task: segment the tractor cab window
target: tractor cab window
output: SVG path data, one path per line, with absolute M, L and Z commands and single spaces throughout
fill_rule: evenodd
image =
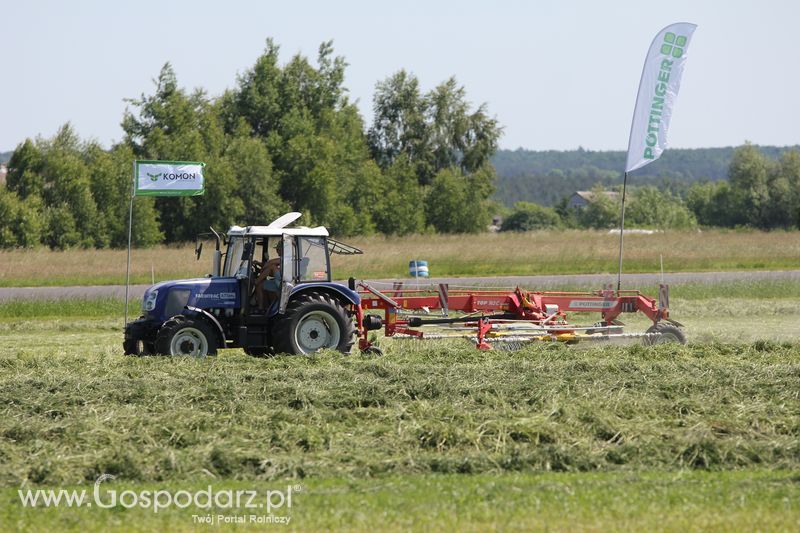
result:
M 299 247 L 298 260 L 298 267 L 299 281 L 330 281 L 329 266 L 327 250 L 327 245 L 323 237 L 300 237 L 298 240 Z
M 245 239 L 240 237 L 235 237 L 230 239 L 224 267 L 223 276 L 234 277 L 247 277 L 247 268 L 248 264 L 247 259 L 243 259 Z

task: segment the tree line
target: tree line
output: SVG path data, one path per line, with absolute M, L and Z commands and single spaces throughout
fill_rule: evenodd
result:
M 497 174 L 493 199 L 510 207 L 516 202 L 522 200 L 554 207 L 564 196 L 579 190 L 590 190 L 596 183 L 608 188 L 621 184 L 626 155 L 625 151 L 594 151 L 580 148 L 576 150 L 560 151 L 498 150 L 491 159 Z M 636 171 L 631 177 L 636 184 L 656 187 L 683 196 L 694 183 L 705 181 L 719 181 L 727 178 L 735 147 L 679 149 L 669 148 L 660 159 Z M 796 147 L 759 146 L 759 150 L 767 157 L 777 160 L 785 152 Z
M 68 123 L 51 138 L 25 139 L 10 156 L 6 188 L 0 188 L 0 247 L 48 245 L 52 248 L 126 246 L 133 159 L 205 161 L 206 194 L 190 198 L 136 198 L 134 202 L 133 244 L 140 246 L 190 240 L 210 226 L 223 230 L 233 224 L 247 225 L 266 224 L 287 210 L 303 211 L 305 224 L 323 224 L 339 235 L 439 232 L 462 233 L 482 231 L 490 221 L 495 173 L 490 161 L 502 129 L 484 105 L 474 107 L 468 102 L 465 89 L 453 77 L 424 93 L 415 75 L 403 70 L 376 84 L 372 124 L 368 127 L 344 87 L 345 59 L 334 54 L 331 41 L 320 45 L 315 66 L 301 54 L 280 65 L 278 45 L 270 39 L 253 66 L 237 78 L 235 88 L 213 98 L 200 88 L 190 92 L 180 87 L 174 70 L 168 62 L 154 81 L 154 92 L 131 99 L 122 119 L 123 140 L 106 150 L 95 141 L 83 141 Z
M 629 187 L 629 197 L 626 201 L 626 226 L 662 229 L 687 229 L 699 226 L 726 227 L 750 227 L 768 230 L 800 228 L 800 150 L 792 149 L 782 151 L 779 157 L 771 157 L 752 144 L 746 144 L 735 149 L 732 153 L 726 180 L 695 182 L 680 194 L 650 185 Z M 612 228 L 619 226 L 621 196 L 604 194 L 605 188 L 600 184 L 593 189 L 593 199 L 587 206 L 577 209 L 568 206 L 569 194 L 562 197 L 553 208 L 530 202 L 517 202 L 512 210 L 508 211 L 501 229 L 519 231 L 557 227 Z M 641 181 L 638 177 L 629 177 L 629 182 Z M 619 192 L 621 188 L 615 185 L 612 190 Z

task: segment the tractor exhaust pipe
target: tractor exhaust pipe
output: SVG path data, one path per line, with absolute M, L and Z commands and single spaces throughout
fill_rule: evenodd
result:
M 210 227 L 210 229 L 213 234 L 215 238 L 215 250 L 212 262 L 212 277 L 219 277 L 221 272 L 221 238 L 219 234 L 215 231 L 213 227 Z

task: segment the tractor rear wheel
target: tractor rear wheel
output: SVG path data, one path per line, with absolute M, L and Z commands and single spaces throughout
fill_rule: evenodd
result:
M 651 326 L 646 332 L 648 336 L 644 337 L 644 344 L 647 345 L 666 344 L 671 343 L 686 344 L 686 339 L 682 330 L 676 326 L 662 322 Z
M 203 357 L 216 354 L 218 344 L 217 335 L 204 320 L 187 317 L 180 314 L 167 320 L 157 332 L 155 344 L 156 352 L 162 355 Z
M 309 292 L 296 296 L 288 305 L 285 313 L 276 323 L 272 332 L 273 344 L 277 352 L 293 354 L 308 354 L 324 349 L 333 349 L 345 353 L 349 353 L 354 342 L 356 331 L 353 321 L 339 301 L 327 293 Z

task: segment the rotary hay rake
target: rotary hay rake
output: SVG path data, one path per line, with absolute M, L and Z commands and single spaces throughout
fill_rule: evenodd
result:
M 404 288 L 401 281 L 390 289 L 378 290 L 373 283 L 351 281 L 351 286 L 359 291 L 361 302 L 357 310 L 359 327 L 359 348 L 363 351 L 375 350 L 374 342 L 369 339 L 369 331 L 383 328 L 385 337 L 424 339 L 465 338 L 473 341 L 478 349 L 487 350 L 496 344 L 514 346 L 530 342 L 563 342 L 572 344 L 587 341 L 609 341 L 640 338 L 644 344 L 686 343 L 682 325 L 669 317 L 669 285 L 660 285 L 658 301 L 635 290 L 614 290 L 610 285 L 599 291 L 573 292 L 549 291 L 530 291 L 517 287 L 513 289 L 483 289 L 457 288 L 444 284 L 422 287 Z M 644 332 L 624 332 L 624 324 L 618 319 L 622 313 L 643 313 L 653 324 Z M 600 313 L 600 321 L 587 325 L 574 324 L 568 317 L 567 312 Z

